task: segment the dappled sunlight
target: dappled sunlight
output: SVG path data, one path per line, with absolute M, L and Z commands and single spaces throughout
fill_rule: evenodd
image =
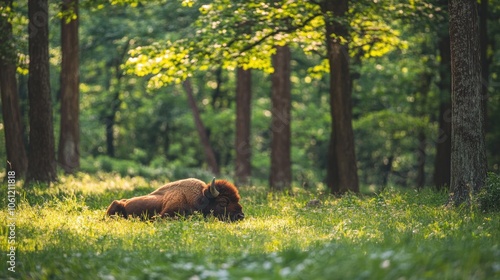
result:
M 80 192 L 86 194 L 90 193 L 101 194 L 110 190 L 118 190 L 130 191 L 140 187 L 145 188 L 150 187 L 153 191 L 158 186 L 160 186 L 157 181 L 148 182 L 142 177 L 137 176 L 133 177 L 124 177 L 114 174 L 101 173 L 96 175 L 92 175 L 84 173 L 79 173 L 75 176 L 71 175 L 60 177 L 60 182 L 55 185 L 64 192 Z
M 109 194 L 132 194 L 139 189 L 145 190 L 149 185 L 144 178 L 125 178 L 104 174 L 94 178 L 81 174 L 76 176 L 64 176 L 60 183 L 50 188 L 38 186 L 25 191 L 18 204 L 16 225 L 19 229 L 16 244 L 26 269 L 36 271 L 38 267 L 44 267 L 41 273 L 46 276 L 51 271 L 74 273 L 91 270 L 102 275 L 127 277 L 145 273 L 150 276 L 174 271 L 178 277 L 187 279 L 195 274 L 199 279 L 216 278 L 241 278 L 250 274 L 259 279 L 273 274 L 274 278 L 288 278 L 314 271 L 324 271 L 319 276 L 334 273 L 327 268 L 343 271 L 345 277 L 359 275 L 344 267 L 362 264 L 366 275 L 384 277 L 389 271 L 418 271 L 429 264 L 428 255 L 434 255 L 436 268 L 432 271 L 440 271 L 441 265 L 453 261 L 458 264 L 479 259 L 482 254 L 490 261 L 479 264 L 491 273 L 500 263 L 492 261 L 500 256 L 498 244 L 500 225 L 496 215 L 442 207 L 447 196 L 429 191 L 418 192 L 389 188 L 380 194 L 367 196 L 347 194 L 339 198 L 319 193 L 299 191 L 293 196 L 269 193 L 262 187 L 246 187 L 241 189 L 243 210 L 246 216 L 244 220 L 231 223 L 223 222 L 213 217 L 204 218 L 200 213 L 184 218 L 146 220 L 105 217 L 105 210 L 109 202 Z M 6 233 L 1 228 L 0 246 L 7 246 Z M 459 259 L 466 251 L 472 259 Z M 4 219 L 8 213 L 1 211 L 0 218 Z M 316 199 L 321 203 L 312 204 L 308 202 Z
M 5 1 L 0 4 L 0 69 L 1 90 L 0 153 L 4 157 L 0 188 L 0 247 L 7 251 L 7 269 L 0 273 L 0 279 L 184 279 L 195 280 L 260 279 L 314 280 L 333 279 L 500 279 L 500 177 L 498 173 L 500 164 L 500 36 L 500 5 L 495 1 L 385 1 L 313 0 L 307 1 L 157 0 L 63 1 L 59 4 L 40 1 Z

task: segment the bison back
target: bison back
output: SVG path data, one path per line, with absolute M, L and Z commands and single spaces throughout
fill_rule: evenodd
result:
M 173 216 L 177 213 L 184 214 L 188 214 L 200 210 L 208 204 L 208 199 L 204 197 L 203 193 L 206 188 L 206 184 L 202 181 L 194 178 L 190 178 L 169 183 L 161 187 L 150 194 L 152 196 L 161 197 L 162 201 L 162 210 L 160 214 L 163 216 Z

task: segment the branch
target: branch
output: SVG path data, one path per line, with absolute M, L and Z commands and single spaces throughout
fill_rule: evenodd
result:
M 279 34 L 282 33 L 291 33 L 299 29 L 304 27 L 311 21 L 317 17 L 322 15 L 319 12 L 318 14 L 314 14 L 310 17 L 305 20 L 302 24 L 295 26 L 285 28 L 281 29 L 277 29 L 273 32 L 270 33 L 253 43 L 248 45 L 240 51 L 239 55 L 241 55 L 241 53 L 245 52 L 259 45 L 263 42 L 269 38 Z M 234 40 L 231 44 L 237 41 L 238 40 Z

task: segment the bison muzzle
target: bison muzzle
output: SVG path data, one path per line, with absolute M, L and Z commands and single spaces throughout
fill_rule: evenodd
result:
M 202 213 L 205 217 L 212 214 L 221 220 L 228 221 L 235 221 L 244 219 L 242 207 L 239 203 L 240 196 L 236 187 L 228 181 L 213 179 L 211 183 L 207 184 L 200 180 L 191 178 L 168 183 L 147 195 L 126 199 L 116 200 L 111 203 L 106 212 L 108 216 L 116 215 L 124 217 L 138 217 L 146 219 L 150 219 L 157 216 L 164 217 L 175 217 L 179 215 L 186 216 L 197 212 Z

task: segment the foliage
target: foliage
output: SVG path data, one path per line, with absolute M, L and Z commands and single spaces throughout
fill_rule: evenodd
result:
M 27 4 L 21 3 L 13 1 L 12 7 L 0 5 L 0 17 L 10 23 L 12 27 L 12 32 L 13 36 L 5 39 L 3 35 L 1 40 L 5 40 L 0 47 L 0 54 L 3 59 L 12 60 L 18 65 L 17 70 L 19 74 L 26 75 L 28 72 L 28 59 L 27 55 L 28 49 L 28 35 L 25 31 L 25 26 L 28 26 L 27 11 Z
M 481 211 L 488 212 L 500 212 L 500 176 L 494 173 L 489 173 L 484 187 L 480 191 L 476 198 L 478 202 L 479 208 Z
M 398 113 L 389 109 L 365 114 L 353 123 L 354 128 L 356 135 L 356 141 L 358 149 L 357 153 L 358 159 L 361 163 L 359 166 L 360 170 L 360 176 L 365 178 L 365 182 L 370 184 L 379 188 L 383 188 L 383 179 L 382 174 L 384 165 L 391 161 L 391 181 L 399 185 L 406 186 L 411 183 L 410 179 L 414 174 L 415 157 L 416 151 L 412 151 L 417 146 L 416 142 L 418 131 L 425 130 L 427 135 L 432 135 L 437 128 L 429 125 L 428 120 L 400 112 Z
M 311 1 L 277 1 L 269 3 L 260 1 L 237 2 L 228 0 L 216 0 L 199 8 L 200 15 L 193 24 L 195 32 L 189 36 L 175 41 L 162 41 L 146 46 L 137 47 L 130 52 L 131 56 L 126 63 L 127 73 L 141 76 L 150 75 L 149 88 L 159 88 L 171 83 L 180 83 L 197 71 L 204 71 L 218 67 L 231 70 L 238 67 L 258 69 L 268 73 L 272 73 L 271 57 L 276 46 L 285 44 L 301 49 L 308 55 L 320 54 L 320 57 L 325 57 L 324 18 L 319 5 Z M 381 14 L 371 13 L 367 10 L 355 13 L 353 8 L 348 20 L 339 18 L 351 27 L 351 38 L 340 38 L 349 42 L 352 48 L 351 56 L 373 57 L 383 55 L 397 47 L 405 48 L 407 43 L 400 39 L 398 30 L 393 30 Z M 319 77 L 318 72 L 324 73 L 329 71 L 324 61 L 311 69 L 312 77 Z
M 159 158 L 151 162 L 151 164 L 147 166 L 139 163 L 135 160 L 129 160 L 117 159 L 106 156 L 99 156 L 95 158 L 83 158 L 81 161 L 81 171 L 96 174 L 103 172 L 113 173 L 124 177 L 127 176 L 134 177 L 136 176 L 154 179 L 165 179 L 170 180 L 176 178 L 187 178 L 191 177 L 202 178 L 210 178 L 214 175 L 203 169 L 178 166 L 167 163 Z
M 443 207 L 448 195 L 427 190 L 419 192 L 389 188 L 375 196 L 357 196 L 350 194 L 338 198 L 318 192 L 297 191 L 295 197 L 267 193 L 267 187 L 257 186 L 240 188 L 246 220 L 235 223 L 225 223 L 196 216 L 185 219 L 144 222 L 137 220 L 113 219 L 104 217 L 105 208 L 114 199 L 146 194 L 161 185 L 163 181 L 147 181 L 140 177 L 123 177 L 102 173 L 96 176 L 80 173 L 74 176 L 61 176 L 60 182 L 48 188 L 42 185 L 32 185 L 28 188 L 21 188 L 22 182 L 17 185 L 18 197 L 16 211 L 16 277 L 42 279 L 147 278 L 152 279 L 332 279 L 376 278 L 477 279 L 494 279 L 500 276 L 498 260 L 500 256 L 500 220 L 497 213 L 473 212 Z M 7 227 L 0 227 L 0 246 L 7 247 Z M 309 200 L 320 198 L 321 205 L 307 206 Z M 1 270 L 0 277 L 10 277 L 8 270 Z M 7 220 L 7 211 L 1 210 L 0 219 Z M 0 208 L 6 209 L 7 200 L 1 199 Z

